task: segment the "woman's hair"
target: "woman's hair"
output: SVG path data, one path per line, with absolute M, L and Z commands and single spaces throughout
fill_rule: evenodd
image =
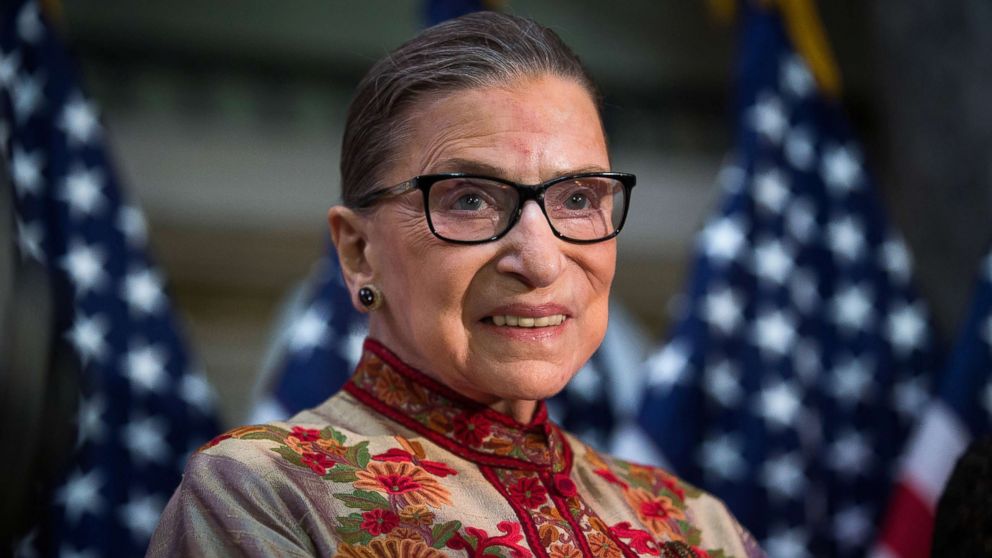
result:
M 586 89 L 598 107 L 599 97 L 592 80 L 574 52 L 551 30 L 528 19 L 494 12 L 477 12 L 430 27 L 376 63 L 359 83 L 355 96 L 348 110 L 342 146 L 341 165 L 343 204 L 355 208 L 360 200 L 374 190 L 387 186 L 380 183 L 384 170 L 394 159 L 399 148 L 409 136 L 415 105 L 427 99 L 471 88 L 503 85 L 519 78 L 548 74 L 574 80 Z

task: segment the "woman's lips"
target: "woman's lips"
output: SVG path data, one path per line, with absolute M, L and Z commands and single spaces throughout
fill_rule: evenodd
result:
M 494 325 L 498 326 L 521 327 L 526 328 L 556 326 L 564 322 L 567 317 L 563 314 L 555 314 L 548 316 L 544 316 L 536 318 L 511 315 L 495 315 L 488 318 Z
M 569 318 L 569 312 L 562 306 L 555 304 L 548 304 L 535 306 L 514 304 L 498 308 L 485 317 L 482 321 L 501 327 L 532 328 L 542 328 L 559 326 Z

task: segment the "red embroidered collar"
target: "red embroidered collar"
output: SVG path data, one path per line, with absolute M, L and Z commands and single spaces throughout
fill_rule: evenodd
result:
M 364 352 L 355 372 L 343 389 L 363 403 L 398 423 L 422 435 L 459 456 L 479 464 L 508 468 L 568 473 L 571 465 L 571 451 L 559 428 L 548 419 L 546 404 L 541 400 L 531 423 L 523 424 L 508 416 L 467 398 L 407 365 L 377 341 L 367 337 L 364 344 Z

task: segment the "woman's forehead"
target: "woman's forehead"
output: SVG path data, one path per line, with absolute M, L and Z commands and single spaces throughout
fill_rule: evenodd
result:
M 534 175 L 548 177 L 585 170 L 607 170 L 609 164 L 598 113 L 590 95 L 582 86 L 572 80 L 548 76 L 540 79 L 532 78 L 497 87 L 476 88 L 460 91 L 438 98 L 417 109 L 412 121 L 412 134 L 406 147 L 407 171 L 416 174 L 439 172 L 469 172 L 493 175 L 520 181 L 533 180 Z

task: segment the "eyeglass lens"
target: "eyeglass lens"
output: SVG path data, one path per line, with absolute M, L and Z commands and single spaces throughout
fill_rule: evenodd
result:
M 496 181 L 478 178 L 459 177 L 441 180 L 432 186 L 429 193 L 429 208 L 431 221 L 437 234 L 445 238 L 462 241 L 477 241 L 491 238 L 505 232 L 519 204 L 519 194 L 512 186 Z M 603 177 L 580 177 L 556 183 L 547 188 L 544 194 L 545 211 L 553 228 L 567 238 L 580 241 L 597 240 L 611 235 L 623 218 L 625 199 L 623 184 L 615 178 Z

